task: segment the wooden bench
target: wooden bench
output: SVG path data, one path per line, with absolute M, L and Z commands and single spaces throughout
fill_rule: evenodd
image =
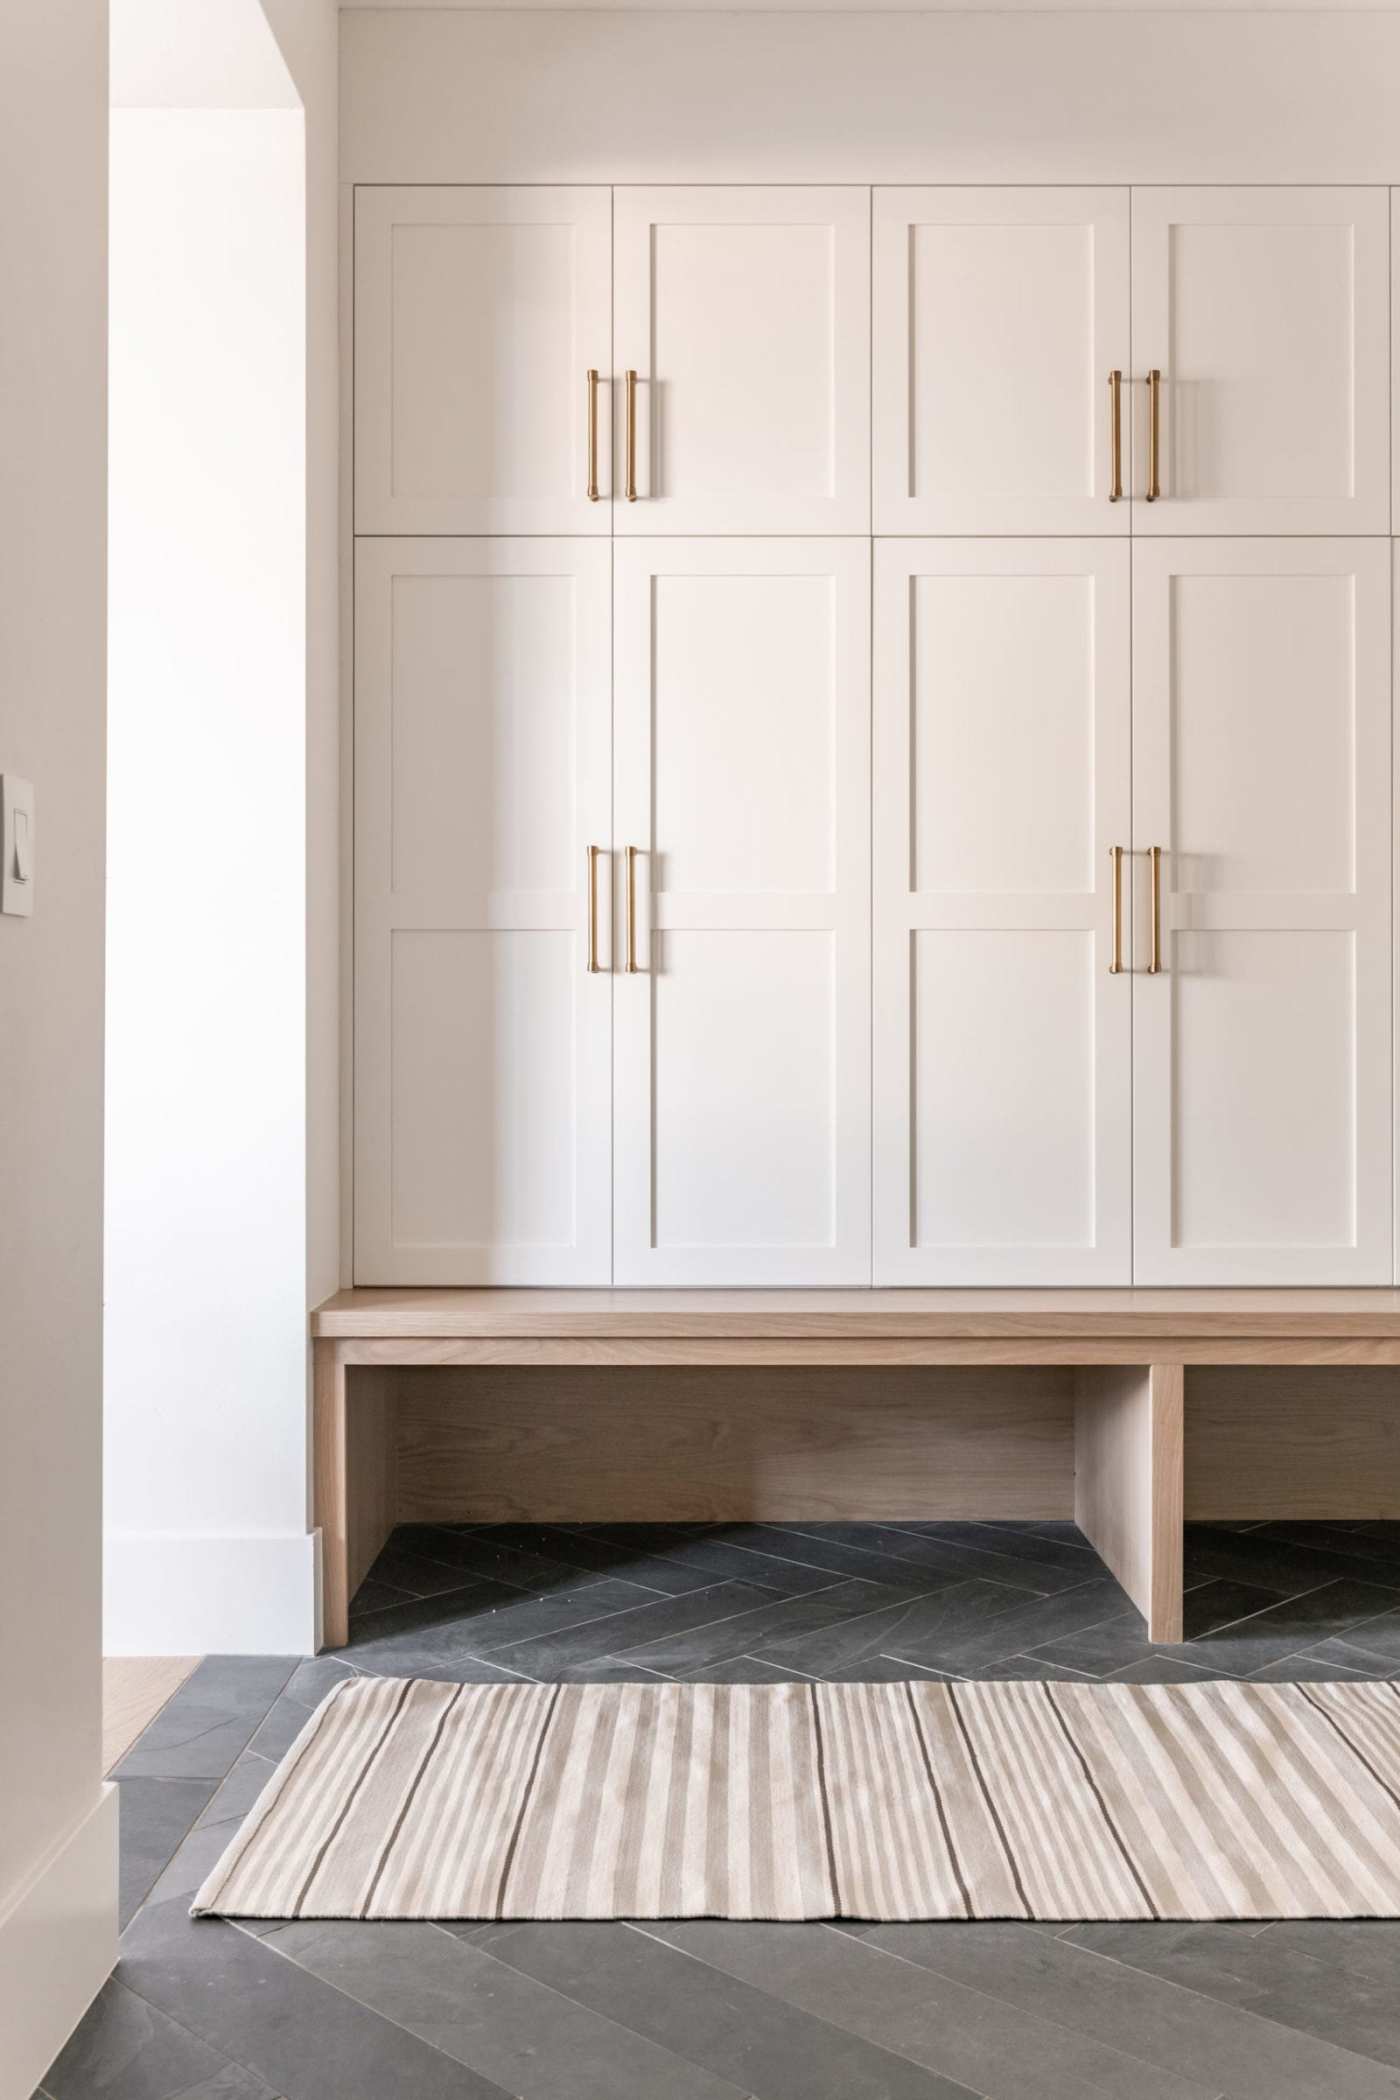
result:
M 1154 1641 L 1181 1639 L 1183 1518 L 1390 1517 L 1400 1515 L 1400 1292 L 1390 1290 L 670 1291 L 359 1289 L 338 1292 L 315 1312 L 315 1515 L 322 1534 L 324 1643 L 345 1643 L 350 1599 L 397 1521 L 628 1521 L 1073 1516 L 1143 1613 Z

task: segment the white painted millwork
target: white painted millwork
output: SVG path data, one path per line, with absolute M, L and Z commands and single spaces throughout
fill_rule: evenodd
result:
M 726 540 L 632 542 L 615 548 L 615 805 L 620 924 L 616 954 L 614 1281 L 620 1284 L 747 1285 L 869 1282 L 869 542 L 860 540 Z M 636 972 L 627 972 L 626 847 L 636 847 Z
M 1130 508 L 1129 192 L 1125 189 L 1024 187 L 879 189 L 874 192 L 873 431 L 875 529 L 879 533 L 1127 534 Z M 1122 373 L 1121 500 L 1114 501 L 1109 373 Z
M 620 187 L 614 192 L 615 350 L 617 382 L 614 530 L 618 533 L 867 533 L 869 528 L 870 191 L 864 187 Z M 626 372 L 636 371 L 636 501 L 626 501 Z
M 882 541 L 877 548 L 875 603 L 875 1284 L 1110 1284 L 1130 1281 L 1130 859 L 1123 857 L 1124 971 L 1113 975 L 1113 845 L 1129 845 L 1129 548 L 1114 541 Z
M 362 540 L 357 549 L 356 722 L 356 1282 L 606 1284 L 610 1277 L 611 981 L 606 911 L 600 904 L 600 971 L 588 973 L 587 846 L 610 844 L 609 548 L 586 540 Z
M 1390 553 L 1384 540 L 1162 541 L 1134 547 L 1134 838 L 1139 870 L 1134 990 L 1135 1282 L 1142 1284 L 1387 1284 L 1392 1278 L 1391 1068 Z M 1161 846 L 1161 974 L 1144 973 L 1150 949 L 1150 848 Z
M 1134 504 L 1133 531 L 1142 534 L 1387 533 L 1390 529 L 1389 453 L 1389 196 L 1383 188 L 1134 188 L 1132 195 L 1133 355 L 1138 497 L 1146 494 L 1148 371 L 1160 369 L 1160 500 Z
M 356 530 L 363 534 L 608 534 L 609 373 L 611 358 L 611 193 L 607 187 L 366 187 L 357 191 L 355 229 Z M 599 371 L 599 501 L 588 498 L 588 370 Z

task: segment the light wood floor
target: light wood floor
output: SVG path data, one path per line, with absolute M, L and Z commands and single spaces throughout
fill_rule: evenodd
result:
M 154 1717 L 189 1676 L 199 1657 L 124 1657 L 103 1659 L 103 1771 L 109 1772 Z

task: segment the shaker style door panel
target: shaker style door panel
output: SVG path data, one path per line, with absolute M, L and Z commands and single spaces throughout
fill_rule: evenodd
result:
M 1389 548 L 1380 540 L 1164 541 L 1134 548 L 1134 838 L 1138 867 L 1137 971 L 1134 978 L 1135 1282 L 1152 1285 L 1375 1285 L 1392 1281 L 1390 663 Z
M 1389 199 L 1383 188 L 1135 188 L 1132 198 L 1134 406 L 1139 467 L 1134 494 L 1152 491 L 1151 390 L 1146 375 L 1159 370 L 1156 499 L 1134 504 L 1134 532 L 1149 534 L 1387 533 L 1389 529 Z
M 1130 844 L 1129 547 L 1116 542 L 1060 539 L 999 544 L 966 540 L 879 542 L 875 594 L 875 1284 L 1022 1285 L 1124 1284 L 1130 1281 L 1131 877 Z
M 869 543 L 768 540 L 632 542 L 615 548 L 615 797 L 620 909 L 616 986 L 614 1279 L 619 1285 L 855 1285 L 869 1282 Z
M 1129 194 L 1126 189 L 939 187 L 874 191 L 873 420 L 875 531 L 882 534 L 1127 534 L 1130 505 Z
M 365 540 L 357 547 L 355 995 L 356 1192 L 355 1282 L 365 1284 L 605 1284 L 610 1281 L 611 956 L 606 907 L 609 854 L 598 855 L 597 971 L 590 971 L 588 847 L 610 845 L 610 549 L 583 541 Z
M 615 193 L 615 355 L 617 380 L 614 530 L 618 533 L 861 533 L 869 531 L 869 191 L 864 188 L 713 187 L 619 188 Z
M 357 531 L 368 534 L 608 534 L 610 530 L 611 200 L 608 188 L 493 187 L 361 187 L 356 198 L 355 321 L 355 511 Z M 597 453 L 596 498 L 590 501 L 591 453 Z

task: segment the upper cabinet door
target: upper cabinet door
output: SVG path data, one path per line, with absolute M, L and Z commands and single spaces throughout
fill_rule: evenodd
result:
M 614 527 L 618 533 L 857 534 L 869 531 L 869 191 L 864 188 L 715 187 L 619 188 L 615 194 L 617 428 Z
M 1126 534 L 1130 491 L 1129 207 L 1126 189 L 1018 188 L 878 188 L 875 193 L 873 436 L 877 534 Z M 1109 378 L 1122 375 L 1117 405 Z
M 1129 546 L 1101 540 L 883 540 L 875 575 L 874 1279 L 877 1285 L 1109 1285 L 1131 1281 L 1131 1132 Z
M 1389 546 L 1377 539 L 1157 541 L 1134 547 L 1134 838 L 1139 870 L 1134 1015 L 1135 1283 L 1150 1285 L 1377 1285 L 1391 1282 L 1391 954 Z
M 609 380 L 611 360 L 611 213 L 607 187 L 364 187 L 357 192 L 355 290 L 355 530 L 368 534 L 609 534 Z
M 870 1282 L 869 541 L 768 539 L 634 541 L 615 549 L 615 806 L 622 907 L 616 967 L 614 1282 L 621 1285 L 859 1285 Z
M 1211 187 L 1134 189 L 1132 202 L 1134 406 L 1139 466 L 1134 493 L 1152 497 L 1151 371 L 1158 370 L 1156 497 L 1135 505 L 1134 532 L 1160 534 L 1385 533 L 1389 531 L 1389 199 L 1384 189 Z

